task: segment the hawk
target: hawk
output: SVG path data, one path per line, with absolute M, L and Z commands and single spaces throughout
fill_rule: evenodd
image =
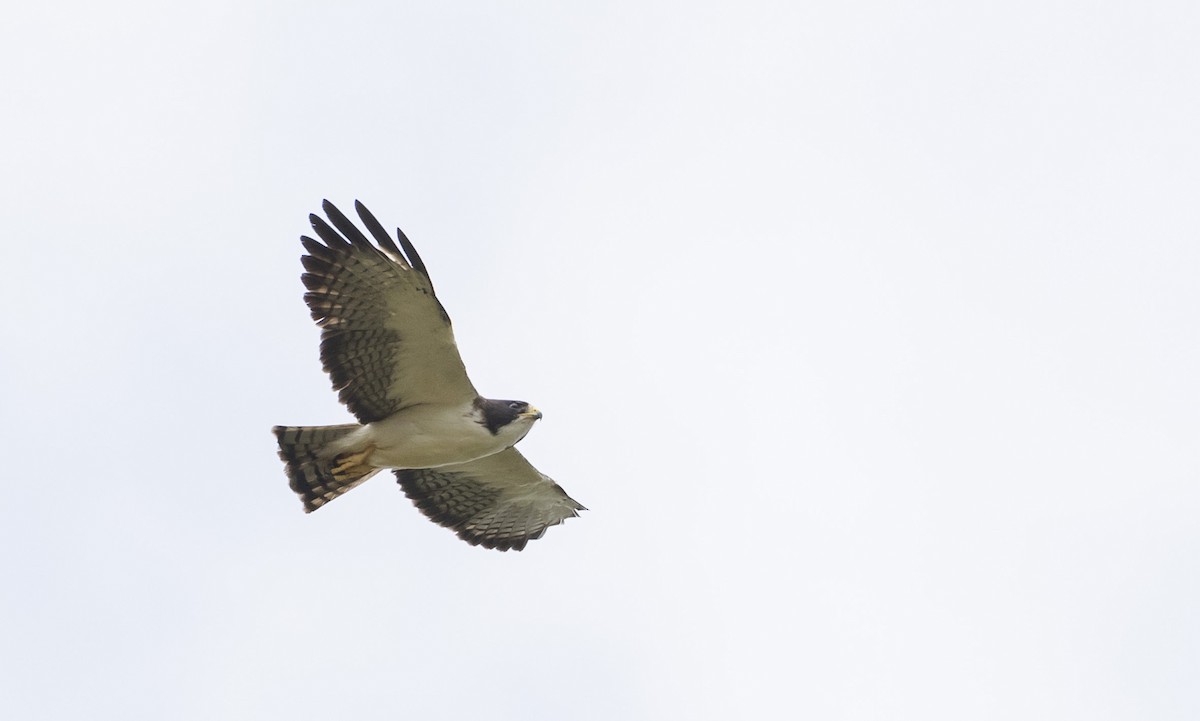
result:
M 526 401 L 483 399 L 471 384 L 456 345 L 450 319 L 436 295 L 427 269 L 407 236 L 397 228 L 398 246 L 364 205 L 356 201 L 357 214 L 375 240 L 374 244 L 327 199 L 322 205 L 329 222 L 313 214 L 308 218 L 320 241 L 302 235 L 304 299 L 321 331 L 320 357 L 337 393 L 359 423 L 327 426 L 277 426 L 273 429 L 292 489 L 299 495 L 308 514 L 371 478 L 381 469 L 392 469 L 403 491 L 429 519 L 453 530 L 468 543 L 502 551 L 523 549 L 528 541 L 585 509 L 551 479 L 538 470 L 514 447 L 543 415 Z

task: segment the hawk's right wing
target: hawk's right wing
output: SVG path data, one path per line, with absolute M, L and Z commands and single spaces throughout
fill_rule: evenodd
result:
M 499 453 L 469 462 L 427 469 L 399 469 L 394 471 L 406 495 L 432 520 L 457 532 L 459 537 L 471 544 L 499 550 L 523 550 L 528 540 L 540 538 L 549 526 L 556 525 L 586 509 L 568 496 L 558 484 L 535 468 L 513 447 Z

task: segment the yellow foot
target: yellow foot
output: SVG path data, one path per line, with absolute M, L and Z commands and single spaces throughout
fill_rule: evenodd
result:
M 335 480 L 342 482 L 353 480 L 375 469 L 367 463 L 367 459 L 376 449 L 372 444 L 361 451 L 356 453 L 344 453 L 334 458 L 335 463 L 331 468 L 331 472 Z

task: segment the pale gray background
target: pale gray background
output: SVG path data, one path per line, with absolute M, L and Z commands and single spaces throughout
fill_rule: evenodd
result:
M 1194 719 L 1200 716 L 1200 443 L 1200 210 L 1200 6 L 1190 2 L 798 3 L 247 3 L 12 3 L 0 31 L 3 105 L 3 507 L 0 511 L 0 708 L 12 719 Z M 487 395 L 530 399 L 547 415 L 520 448 L 592 510 L 515 555 L 472 548 L 422 518 L 385 475 L 310 517 L 289 490 L 268 429 L 274 424 L 346 421 L 317 360 L 317 333 L 301 301 L 299 236 L 324 196 L 348 208 L 357 197 L 416 242 L 451 313 L 473 381 Z

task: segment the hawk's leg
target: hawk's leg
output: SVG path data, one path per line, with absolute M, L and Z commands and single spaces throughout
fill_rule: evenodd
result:
M 341 454 L 334 458 L 335 463 L 330 470 L 335 480 L 342 482 L 352 481 L 376 469 L 366 462 L 375 449 L 374 445 L 369 445 L 359 452 Z

